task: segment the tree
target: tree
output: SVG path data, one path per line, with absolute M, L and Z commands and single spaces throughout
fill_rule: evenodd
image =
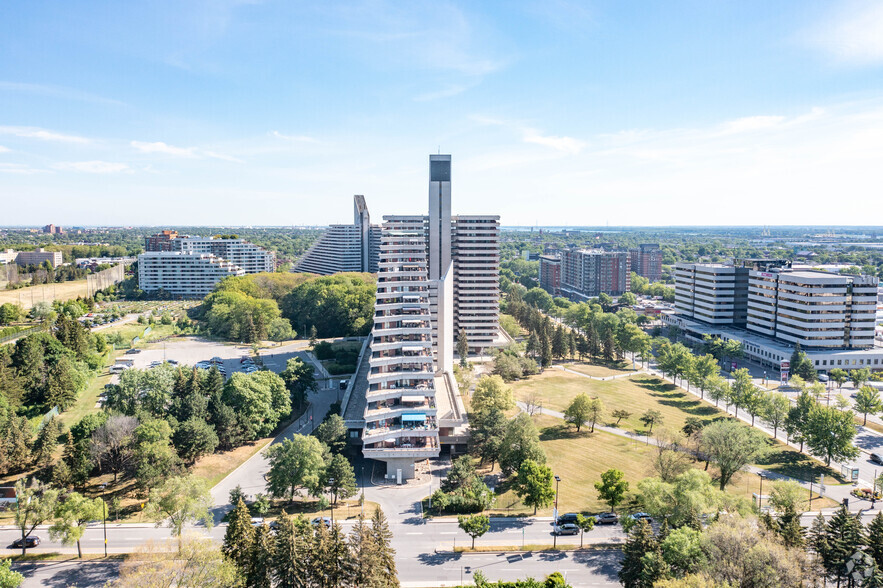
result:
M 139 423 L 138 418 L 122 415 L 112 415 L 92 433 L 90 449 L 93 458 L 101 469 L 108 468 L 114 475 L 114 485 L 118 479 L 118 474 L 127 469 L 133 458 L 132 445 L 133 435 Z
M 766 438 L 760 432 L 753 428 L 747 427 L 736 421 L 723 420 L 711 423 L 702 429 L 700 440 L 702 451 L 720 470 L 720 490 L 724 490 L 734 474 L 746 465 L 755 461 L 766 452 Z
M 167 421 L 160 419 L 148 419 L 137 426 L 134 431 L 131 444 L 134 475 L 140 488 L 148 491 L 167 478 L 177 473 L 181 465 L 181 461 L 171 442 L 171 428 Z
M 814 397 L 808 392 L 804 390 L 798 396 L 794 405 L 789 410 L 784 423 L 786 434 L 795 442 L 800 442 L 800 452 L 802 452 L 804 444 L 807 438 L 806 434 L 808 425 L 809 415 L 812 409 L 818 404 Z
M 169 478 L 161 487 L 151 490 L 149 500 L 144 512 L 147 518 L 156 522 L 156 527 L 160 526 L 167 520 L 173 536 L 177 537 L 179 552 L 182 548 L 182 532 L 185 524 L 201 522 L 209 529 L 213 526 L 213 518 L 210 512 L 212 501 L 208 486 L 205 480 L 192 475 Z
M 228 524 L 222 547 L 222 553 L 242 570 L 247 570 L 255 533 L 248 508 L 243 499 L 239 498 L 233 509 L 228 516 Z
M 687 526 L 683 526 L 673 530 L 659 543 L 663 558 L 675 576 L 683 576 L 698 572 L 703 568 L 707 558 L 702 548 L 702 531 Z
M 392 534 L 389 528 L 387 519 L 382 511 L 378 506 L 372 515 L 370 536 L 372 547 L 372 558 L 371 581 L 368 585 L 380 588 L 399 588 L 399 583 L 397 577 L 397 571 L 395 563 L 395 550 L 391 547 Z
M 324 475 L 324 485 L 332 495 L 332 504 L 336 504 L 338 497 L 346 499 L 355 494 L 357 490 L 356 481 L 353 468 L 348 459 L 344 455 L 337 453 L 331 458 Z
M 315 377 L 315 369 L 313 365 L 302 360 L 298 357 L 287 359 L 286 369 L 278 375 L 283 379 L 290 394 L 293 405 L 299 409 L 303 408 L 308 396 L 309 392 L 316 390 L 317 385 Z
M 270 463 L 270 468 L 267 474 L 267 489 L 275 497 L 293 500 L 297 493 L 302 488 L 315 495 L 320 490 L 320 483 L 325 467 L 323 446 L 319 440 L 311 436 L 296 435 L 291 438 L 270 446 L 264 453 Z
M 490 529 L 490 521 L 488 516 L 479 514 L 474 515 L 458 517 L 458 527 L 472 538 L 472 549 L 475 549 L 475 539 L 484 535 Z
M 529 416 L 524 413 L 520 413 L 508 423 L 500 450 L 499 462 L 502 469 L 507 475 L 517 472 L 524 461 L 529 459 L 544 465 L 546 461 L 546 455 L 540 443 L 538 430 Z
M 468 353 L 469 347 L 466 330 L 462 327 L 459 331 L 457 339 L 457 351 L 459 358 L 459 363 L 460 367 L 465 368 L 468 364 Z
M 520 466 L 514 487 L 515 492 L 526 506 L 534 508 L 534 515 L 539 507 L 544 508 L 553 502 L 555 494 L 553 486 L 553 476 L 551 468 L 545 465 L 539 464 L 528 458 Z
M 499 460 L 504 440 L 508 427 L 508 422 L 503 412 L 497 408 L 470 414 L 470 452 L 479 457 L 482 464 L 489 461 L 492 465 Z
M 664 482 L 669 482 L 689 468 L 689 456 L 681 449 L 684 439 L 682 432 L 663 427 L 657 430 L 655 437 L 655 449 L 651 464 L 654 470 Z
M 870 386 L 862 386 L 857 393 L 855 399 L 855 408 L 858 412 L 863 414 L 863 426 L 866 425 L 868 414 L 875 415 L 883 409 L 883 402 L 880 397 L 878 390 Z
M 872 521 L 867 525 L 867 552 L 873 559 L 878 569 L 883 569 L 883 512 L 878 512 Z
M 718 362 L 713 355 L 706 354 L 701 356 L 697 356 L 692 363 L 690 373 L 692 383 L 700 389 L 702 399 L 704 399 L 705 390 L 708 388 L 709 380 L 713 375 L 719 375 L 720 367 Z
M 662 558 L 662 554 L 658 543 L 649 524 L 645 520 L 641 520 L 632 529 L 623 548 L 623 558 L 618 577 L 625 588 L 652 588 L 656 580 L 662 577 L 657 565 Z
M 213 427 L 204 420 L 196 417 L 192 417 L 179 425 L 174 434 L 173 440 L 179 456 L 189 465 L 193 465 L 201 456 L 208 455 L 214 452 L 219 442 Z
M 257 528 L 253 542 L 247 570 L 247 588 L 273 588 L 273 563 L 275 543 L 270 527 L 265 523 Z
M 830 465 L 832 461 L 844 461 L 858 456 L 859 450 L 853 444 L 853 440 L 856 434 L 856 428 L 852 411 L 842 411 L 834 407 L 824 407 L 818 404 L 810 409 L 804 433 L 808 447 L 815 454 L 825 459 L 826 465 Z
M 752 416 L 752 427 L 756 412 L 759 408 L 760 404 L 759 392 L 752 380 L 747 368 L 742 368 L 733 372 L 734 379 L 732 386 L 732 403 L 736 406 L 735 416 L 738 417 L 738 408 L 745 408 Z
M 774 392 L 770 392 L 764 395 L 761 415 L 764 421 L 774 429 L 774 439 L 777 439 L 777 431 L 784 423 L 790 408 L 790 403 L 787 397 L 779 393 Z
M 856 389 L 860 388 L 869 380 L 870 376 L 870 370 L 867 368 L 861 368 L 859 369 L 854 369 L 849 372 L 849 379 L 853 384 Z
M 827 546 L 827 551 L 822 559 L 822 563 L 829 576 L 835 579 L 838 583 L 849 580 L 850 573 L 847 569 L 847 563 L 852 559 L 853 555 L 865 545 L 867 541 L 860 518 L 849 513 L 845 505 L 842 505 L 829 520 L 826 526 L 825 535 Z
M 842 388 L 844 383 L 849 380 L 849 373 L 845 370 L 841 368 L 834 368 L 829 371 L 829 375 L 830 379 L 838 384 L 838 389 Z
M 179 542 L 177 552 L 162 542 L 150 542 L 141 547 L 120 566 L 119 579 L 109 586 L 116 588 L 153 588 L 174 586 L 178 588 L 229 588 L 242 585 L 235 564 L 225 559 L 212 539 L 197 537 L 186 537 Z
M 628 419 L 633 414 L 628 411 L 623 409 L 617 409 L 611 412 L 611 416 L 617 419 L 615 424 L 618 426 L 622 419 Z
M 26 484 L 25 479 L 21 478 L 15 483 L 16 501 L 12 506 L 15 516 L 15 525 L 21 531 L 22 555 L 26 555 L 25 540 L 33 531 L 36 527 L 51 519 L 54 515 L 58 497 L 58 491 L 34 481 L 30 484 Z
M 52 462 L 54 453 L 58 445 L 58 436 L 60 435 L 62 426 L 59 420 L 54 416 L 43 422 L 43 423 L 32 446 L 32 455 L 35 465 L 39 467 L 46 467 Z
M 583 535 L 585 532 L 589 532 L 593 530 L 595 525 L 596 517 L 589 516 L 587 517 L 581 514 L 577 514 L 576 523 L 580 530 L 580 548 L 584 547 L 583 546 Z
M 589 419 L 592 412 L 592 400 L 586 393 L 579 393 L 573 400 L 564 412 L 565 421 L 575 426 L 578 433 L 583 423 Z M 592 426 L 594 427 L 594 421 Z
M 515 407 L 515 402 L 513 392 L 511 387 L 507 386 L 501 377 L 497 375 L 483 376 L 477 383 L 471 402 L 471 408 L 473 412 L 480 412 L 492 409 L 498 409 L 505 412 Z
M 346 440 L 347 428 L 342 417 L 338 414 L 334 413 L 330 413 L 316 429 L 314 433 L 317 438 L 329 448 L 332 453 L 337 454 L 341 452 L 346 446 Z
M 82 554 L 80 541 L 89 522 L 102 519 L 106 508 L 104 502 L 101 498 L 89 499 L 76 492 L 71 492 L 63 497 L 56 507 L 54 515 L 54 522 L 49 529 L 50 537 L 54 540 L 61 540 L 64 545 L 69 545 L 76 543 L 78 551 L 78 557 L 82 559 Z
M 717 512 L 725 502 L 722 493 L 713 487 L 711 478 L 707 472 L 691 468 L 668 481 L 658 478 L 646 478 L 638 484 L 638 501 L 644 510 L 664 523 L 668 528 L 676 528 L 686 525 L 698 525 L 699 517 Z
M 240 423 L 247 429 L 247 439 L 251 440 L 268 435 L 274 430 L 281 419 L 289 415 L 291 411 L 291 401 L 290 394 L 281 377 L 269 371 L 263 370 L 248 374 L 236 371 L 224 386 L 223 401 L 236 411 Z
M 17 588 L 24 582 L 24 576 L 18 572 L 11 570 L 11 560 L 7 559 L 0 560 L 0 588 Z
M 640 418 L 644 425 L 648 427 L 648 435 L 652 433 L 653 426 L 662 422 L 663 418 L 661 413 L 654 409 L 649 409 L 644 412 Z
M 5 303 L 0 306 L 0 325 L 8 325 L 19 320 L 22 313 L 21 307 L 12 303 Z
M 614 513 L 618 504 L 622 502 L 629 487 L 629 483 L 624 480 L 624 473 L 616 469 L 609 469 L 601 474 L 601 480 L 594 483 L 594 487 L 598 492 L 599 498 L 607 503 Z

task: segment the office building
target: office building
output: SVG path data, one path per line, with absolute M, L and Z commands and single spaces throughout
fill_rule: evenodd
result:
M 645 277 L 652 282 L 661 280 L 662 276 L 662 253 L 658 244 L 641 244 L 636 248 L 629 249 L 630 257 L 631 271 L 641 276 Z
M 139 287 L 146 292 L 164 291 L 175 297 L 191 299 L 202 298 L 211 292 L 217 282 L 227 277 L 245 275 L 245 271 L 233 263 L 209 253 L 190 251 L 174 251 L 170 252 L 147 252 L 138 256 L 138 273 Z
M 574 301 L 581 302 L 594 298 L 603 293 L 613 296 L 619 296 L 630 289 L 630 272 L 629 253 L 625 251 L 605 251 L 598 249 L 586 249 L 573 248 L 563 251 L 561 259 L 561 294 Z
M 169 230 L 164 230 L 159 233 L 149 236 L 145 238 L 145 251 L 149 252 L 162 251 L 174 251 L 173 242 L 179 236 L 177 231 Z
M 674 268 L 675 286 L 675 308 L 681 315 L 712 324 L 732 324 L 743 327 L 747 320 L 748 268 L 719 264 L 677 263 Z
M 554 254 L 544 254 L 539 257 L 539 266 L 538 275 L 540 287 L 554 297 L 561 296 L 561 256 L 556 253 Z
M 310 248 L 295 266 L 294 271 L 329 275 L 341 272 L 363 272 L 376 273 L 378 269 L 379 249 L 381 230 L 379 226 L 370 224 L 370 217 L 364 196 L 357 194 L 354 198 L 354 221 L 353 225 L 339 224 L 331 225 Z
M 244 270 L 246 274 L 275 271 L 275 253 L 266 250 L 243 239 L 236 238 L 185 236 L 172 240 L 172 250 L 189 253 L 207 253 L 223 259 Z
M 371 335 L 370 357 L 362 438 L 364 456 L 387 462 L 387 474 L 394 473 L 400 479 L 413 478 L 415 462 L 439 455 L 439 430 L 436 415 L 435 373 L 432 346 L 430 287 L 425 220 L 423 216 L 384 216 L 377 286 L 374 325 Z

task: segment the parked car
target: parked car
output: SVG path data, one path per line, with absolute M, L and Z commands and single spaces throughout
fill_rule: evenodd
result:
M 313 519 L 312 518 L 311 522 L 314 526 L 316 525 L 323 524 L 327 527 L 331 528 L 331 519 L 328 517 L 317 517 Z
M 139 354 L 141 351 L 141 349 L 140 349 L 133 348 L 126 351 L 125 354 Z
M 578 515 L 575 513 L 567 513 L 560 516 L 557 521 L 557 525 L 569 524 L 567 523 L 575 524 L 577 520 Z
M 649 523 L 653 522 L 652 516 L 647 513 L 643 512 L 639 512 L 631 515 L 631 518 L 637 521 L 645 520 Z
M 30 535 L 23 540 L 20 538 L 16 540 L 12 543 L 12 549 L 21 549 L 24 542 L 24 548 L 32 548 L 40 545 L 41 541 L 39 537 L 34 535 Z
M 219 364 L 223 363 L 223 359 L 219 357 L 215 356 L 217 357 L 213 357 L 210 361 L 210 363 L 215 364 Z
M 618 523 L 618 515 L 612 512 L 604 512 L 606 513 L 601 513 L 595 516 L 596 522 L 599 524 L 614 524 Z
M 264 523 L 264 518 L 260 517 L 251 517 L 251 523 L 253 527 L 259 527 L 263 525 Z
M 560 536 L 561 535 L 575 535 L 579 534 L 580 530 L 576 524 L 570 523 L 565 523 L 567 524 L 558 525 L 554 533 Z
M 882 465 L 883 465 L 883 459 L 880 455 L 875 453 L 871 453 L 870 456 L 870 461 L 877 464 Z
M 179 361 L 173 359 L 169 359 L 165 361 L 171 365 L 178 365 Z

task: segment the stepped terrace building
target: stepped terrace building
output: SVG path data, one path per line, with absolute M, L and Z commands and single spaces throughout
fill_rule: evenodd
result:
M 339 224 L 331 225 L 310 248 L 295 266 L 294 271 L 329 275 L 341 272 L 365 272 L 374 273 L 378 271 L 380 235 L 380 226 L 370 224 L 370 217 L 364 196 L 354 195 L 354 221 L 353 225 Z

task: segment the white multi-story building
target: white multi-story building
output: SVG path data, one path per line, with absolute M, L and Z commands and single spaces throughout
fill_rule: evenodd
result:
M 370 217 L 364 196 L 354 195 L 354 221 L 353 225 L 339 224 L 331 225 L 310 248 L 295 266 L 294 271 L 329 275 L 341 272 L 365 272 L 374 273 L 378 271 L 378 261 L 381 230 L 379 226 L 370 224 Z
M 432 324 L 425 216 L 387 216 L 384 223 L 381 240 L 374 322 L 370 346 L 370 363 L 362 439 L 364 456 L 386 462 L 388 475 L 395 473 L 400 479 L 413 478 L 415 462 L 439 455 L 439 427 L 436 413 L 435 370 L 432 349 Z
M 227 277 L 246 275 L 244 270 L 228 261 L 211 254 L 187 251 L 146 252 L 138 256 L 138 271 L 139 287 L 146 292 L 164 291 L 176 297 L 197 299 L 205 296 L 211 292 L 217 282 Z
M 855 276 L 808 270 L 750 271 L 748 294 L 747 330 L 791 343 L 800 343 L 805 349 L 873 348 L 876 313 L 877 277 Z
M 224 259 L 242 269 L 247 274 L 275 271 L 275 254 L 244 239 L 232 238 L 187 236 L 175 238 L 172 242 L 173 251 L 210 254 Z
M 711 324 L 729 324 L 744 325 L 747 318 L 747 291 L 748 269 L 720 264 L 677 263 L 675 267 L 675 308 L 679 314 Z
M 499 285 L 500 263 L 500 225 L 498 216 L 460 216 L 453 217 L 452 245 L 454 270 L 453 282 L 454 332 L 458 338 L 461 330 L 465 332 L 470 350 L 485 349 L 494 345 L 499 332 L 499 306 L 500 294 Z

